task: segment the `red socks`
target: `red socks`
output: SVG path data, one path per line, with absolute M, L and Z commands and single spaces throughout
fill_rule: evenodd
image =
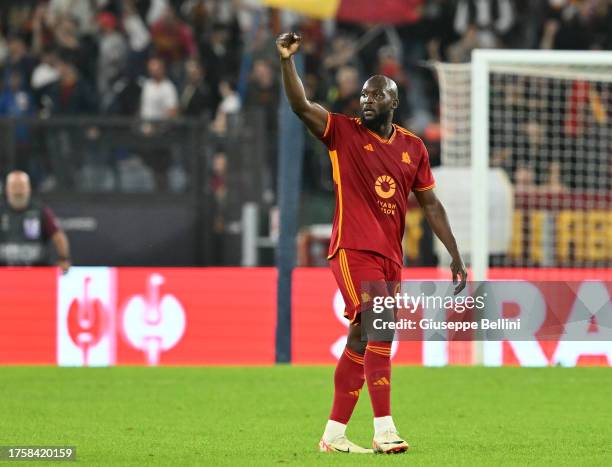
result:
M 346 425 L 350 418 L 357 402 L 364 382 L 364 356 L 345 348 L 343 353 L 338 362 L 334 376 L 334 386 L 335 384 L 334 399 L 330 419 Z
M 363 360 L 364 360 L 365 375 L 373 409 L 374 417 L 383 417 L 391 415 L 390 404 L 391 360 L 390 361 L 391 346 L 391 342 L 368 342 Z
M 335 388 L 333 406 L 329 419 L 347 425 L 357 402 L 365 379 L 367 381 L 374 417 L 385 417 L 391 415 L 390 404 L 391 360 L 390 361 L 391 342 L 369 342 L 363 356 L 346 348 L 338 362 L 334 376 L 334 382 Z

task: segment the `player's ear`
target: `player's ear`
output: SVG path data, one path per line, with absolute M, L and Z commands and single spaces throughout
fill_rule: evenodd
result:
M 397 108 L 399 105 L 399 99 L 395 98 L 392 101 L 392 105 L 391 103 L 392 109 L 397 109 Z

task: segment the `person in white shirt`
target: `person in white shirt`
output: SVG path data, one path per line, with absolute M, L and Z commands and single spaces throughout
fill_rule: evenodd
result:
M 161 59 L 154 57 L 149 59 L 148 66 L 149 77 L 145 81 L 142 90 L 140 112 L 140 118 L 147 120 L 165 120 L 173 118 L 177 115 L 178 101 L 178 94 L 175 86 L 166 76 L 165 65 Z
M 34 70 L 31 77 L 31 81 L 30 85 L 36 93 L 46 86 L 59 80 L 60 76 L 57 66 L 57 56 L 53 50 L 47 50 L 42 53 L 39 63 Z
M 172 138 L 167 136 L 174 130 L 170 121 L 176 118 L 178 111 L 178 94 L 175 86 L 167 77 L 164 63 L 160 58 L 154 57 L 147 62 L 149 77 L 145 81 L 142 88 L 140 104 L 140 117 L 145 121 L 141 127 L 143 137 L 141 154 L 146 164 L 150 166 L 153 170 L 158 190 L 164 191 L 168 189 L 168 170 L 171 164 L 171 144 Z
M 236 114 L 240 111 L 242 104 L 235 85 L 231 81 L 226 79 L 220 82 L 219 89 L 222 99 L 217 109 L 215 117 L 212 123 L 212 130 L 219 135 L 225 135 L 228 125 L 228 116 Z

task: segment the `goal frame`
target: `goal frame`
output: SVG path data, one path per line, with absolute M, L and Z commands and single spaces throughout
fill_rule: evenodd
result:
M 489 264 L 489 244 L 488 240 L 489 226 L 488 180 L 489 162 L 489 77 L 492 66 L 508 64 L 543 65 L 603 65 L 612 66 L 612 51 L 576 51 L 476 49 L 472 51 L 471 64 L 471 162 L 471 191 L 470 195 L 471 217 L 470 222 L 471 258 L 471 272 L 473 281 L 483 281 L 487 279 Z

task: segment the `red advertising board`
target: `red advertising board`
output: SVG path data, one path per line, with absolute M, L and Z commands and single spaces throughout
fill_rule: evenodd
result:
M 54 268 L 0 268 L 0 364 L 56 364 L 68 366 L 149 365 L 240 365 L 273 364 L 275 357 L 276 294 L 277 272 L 272 268 L 74 268 L 64 277 Z M 326 268 L 299 268 L 294 271 L 292 306 L 292 356 L 294 364 L 333 364 L 344 347 L 348 323 L 342 316 L 344 305 L 331 272 Z M 550 342 L 537 335 L 537 340 L 526 342 L 488 342 L 482 349 L 484 362 L 488 365 L 522 365 L 526 366 L 611 364 L 612 360 L 612 343 Z M 543 322 L 550 321 L 551 292 L 542 280 L 577 281 L 582 298 L 600 295 L 600 301 L 609 300 L 612 270 L 535 270 L 507 269 L 490 271 L 491 280 L 521 279 L 527 289 L 535 289 L 545 304 L 541 311 Z M 393 344 L 394 363 L 425 365 L 473 364 L 475 347 L 472 342 L 437 342 L 404 341 Z M 450 279 L 447 269 L 405 269 L 403 280 L 433 280 Z M 557 311 L 557 318 L 571 315 L 574 300 L 570 296 Z M 517 310 L 510 305 L 507 318 Z
M 172 365 L 225 364 L 272 364 L 275 359 L 276 291 L 276 271 L 271 268 L 165 269 L 154 272 L 148 269 L 119 268 L 117 275 L 117 301 L 119 309 L 121 337 L 117 345 L 117 362 L 123 364 L 168 364 Z M 163 319 L 175 325 L 181 319 L 181 313 L 185 314 L 182 334 L 179 339 L 180 328 L 168 325 L 152 316 L 149 323 L 140 329 L 131 323 L 138 323 L 152 302 L 159 302 L 166 312 Z M 160 329 L 158 343 L 153 339 L 148 343 L 145 331 L 154 331 Z M 178 343 L 164 350 L 163 339 L 168 339 L 168 345 L 177 339 Z M 153 354 L 160 341 L 162 345 L 158 357 Z
M 56 274 L 55 269 L 0 268 L 0 364 L 53 364 L 57 361 L 55 357 L 56 341 L 55 325 L 56 285 Z
M 344 303 L 330 270 L 326 268 L 299 268 L 294 271 L 294 279 L 292 303 L 292 361 L 296 364 L 331 364 L 339 357 L 344 348 L 349 322 L 343 318 Z M 393 342 L 392 355 L 395 363 L 421 365 L 424 360 L 423 352 L 427 351 L 428 345 L 415 341 Z M 416 268 L 414 269 L 405 269 L 402 274 L 403 280 L 436 280 L 447 279 L 450 275 L 444 270 L 433 268 Z M 470 364 L 472 359 L 470 342 L 453 342 L 449 344 L 451 357 L 449 363 L 460 364 Z
M 276 292 L 276 269 L 267 268 L 73 268 L 67 276 L 60 276 L 54 268 L 28 269 L 0 269 L 0 364 L 57 364 L 69 366 L 104 366 L 117 364 L 140 365 L 183 365 L 272 364 L 275 358 Z
M 322 268 L 299 268 L 294 272 L 292 329 L 293 337 L 292 359 L 295 364 L 332 364 L 341 353 L 345 345 L 348 322 L 342 316 L 344 304 L 330 271 Z M 604 294 L 609 297 L 612 271 L 599 269 L 499 269 L 490 271 L 490 278 L 496 280 L 521 280 L 521 290 L 533 289 L 542 302 L 543 327 L 550 323 L 553 313 L 550 304 L 560 304 L 561 308 L 555 308 L 554 318 L 567 320 L 577 300 L 586 301 L 584 295 Z M 492 366 L 511 365 L 534 366 L 590 364 L 612 365 L 612 342 L 565 342 L 544 340 L 543 336 L 536 334 L 534 340 L 521 342 L 486 342 L 482 348 L 484 364 Z M 395 363 L 437 366 L 452 364 L 470 365 L 475 362 L 476 345 L 469 341 L 435 341 L 427 342 L 406 340 L 393 343 L 392 354 Z M 403 280 L 447 280 L 451 278 L 448 270 L 420 268 L 403 270 Z M 559 287 L 547 286 L 548 281 L 572 281 L 579 285 L 572 295 L 558 296 Z M 511 296 L 503 310 L 509 313 L 519 305 L 519 301 L 514 305 Z M 528 307 L 522 311 L 532 315 L 537 311 Z

